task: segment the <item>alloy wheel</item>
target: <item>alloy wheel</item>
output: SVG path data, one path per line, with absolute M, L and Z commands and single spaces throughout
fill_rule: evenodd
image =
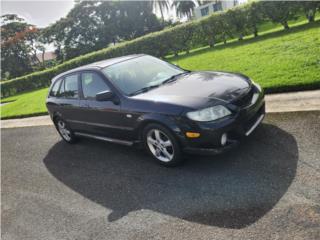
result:
M 67 141 L 71 141 L 71 134 L 70 130 L 68 130 L 64 121 L 60 120 L 59 120 L 57 124 L 58 125 L 58 129 L 62 137 Z
M 174 155 L 174 149 L 173 144 L 170 139 L 165 133 L 158 129 L 152 129 L 148 132 L 147 137 L 147 144 L 152 154 L 159 160 L 163 162 L 169 162 L 173 159 Z

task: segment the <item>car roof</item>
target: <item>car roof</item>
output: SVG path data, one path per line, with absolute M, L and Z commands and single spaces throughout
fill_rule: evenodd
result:
M 101 69 L 109 66 L 115 64 L 125 61 L 135 58 L 143 56 L 145 56 L 145 54 L 132 54 L 134 55 L 130 55 L 113 58 L 108 59 L 92 63 L 79 67 L 75 68 L 59 74 L 52 79 L 52 83 L 59 78 L 60 78 L 65 75 L 75 72 L 83 70 L 88 70 Z

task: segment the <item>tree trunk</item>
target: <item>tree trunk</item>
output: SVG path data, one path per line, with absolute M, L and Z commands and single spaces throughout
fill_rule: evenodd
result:
M 311 15 L 311 13 L 308 17 L 308 21 L 309 23 L 314 22 L 314 15 Z
M 163 11 L 161 6 L 160 5 L 160 10 L 162 21 L 162 26 L 164 26 L 164 16 Z
M 305 9 L 305 13 L 306 17 L 307 18 L 309 23 L 314 22 L 316 11 L 316 9 L 308 10 L 310 9 Z
M 45 54 L 45 50 L 43 51 L 42 52 L 42 66 L 45 67 L 45 63 L 44 58 Z
M 227 44 L 227 40 L 225 34 L 223 34 L 223 40 L 224 44 Z
M 285 22 L 282 22 L 282 24 L 285 30 L 289 30 L 289 27 L 287 21 L 283 21 Z
M 254 26 L 254 37 L 258 37 L 258 30 L 256 26 Z

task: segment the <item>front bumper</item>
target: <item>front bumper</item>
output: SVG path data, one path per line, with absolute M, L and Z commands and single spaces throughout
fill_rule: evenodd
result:
M 219 121 L 211 122 L 186 122 L 182 124 L 182 130 L 185 134 L 186 131 L 196 132 L 200 132 L 200 138 L 187 138 L 183 133 L 180 139 L 183 147 L 183 151 L 187 153 L 192 153 L 204 155 L 213 155 L 228 151 L 239 145 L 241 138 L 248 136 L 260 125 L 265 115 L 265 104 L 263 92 L 259 92 L 258 100 L 251 105 L 238 109 L 240 110 L 228 117 Z M 220 142 L 223 134 L 227 134 L 227 141 L 224 145 Z

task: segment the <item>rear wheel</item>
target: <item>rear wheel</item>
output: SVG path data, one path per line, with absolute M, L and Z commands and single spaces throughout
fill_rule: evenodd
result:
M 144 144 L 147 150 L 157 162 L 163 165 L 168 166 L 175 166 L 182 163 L 181 151 L 178 142 L 170 131 L 164 127 L 158 124 L 150 124 L 144 129 L 143 134 L 143 138 Z
M 67 123 L 62 119 L 61 118 L 57 118 L 55 121 L 55 124 L 58 131 L 60 135 L 63 139 L 65 141 L 68 143 L 74 143 L 76 140 L 76 138 L 73 132 L 69 127 Z

